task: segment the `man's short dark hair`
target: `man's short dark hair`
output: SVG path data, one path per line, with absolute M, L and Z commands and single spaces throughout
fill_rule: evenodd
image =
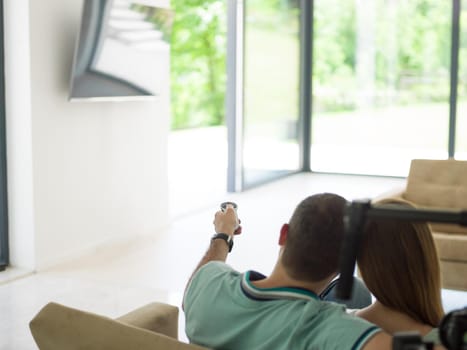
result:
M 289 230 L 282 257 L 282 262 L 288 274 L 295 279 L 317 282 L 322 280 L 337 272 L 341 245 L 344 235 L 343 215 L 346 201 L 343 197 L 330 193 L 323 193 L 310 196 L 303 200 L 296 208 L 289 222 Z

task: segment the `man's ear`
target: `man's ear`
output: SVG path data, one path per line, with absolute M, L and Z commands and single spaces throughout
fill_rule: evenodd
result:
M 287 237 L 289 229 L 289 225 L 287 224 L 283 224 L 280 231 L 279 242 L 278 242 L 280 246 L 284 246 L 287 239 Z

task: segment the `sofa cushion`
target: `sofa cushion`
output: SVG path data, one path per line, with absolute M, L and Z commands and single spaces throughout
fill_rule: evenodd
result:
M 425 182 L 443 184 L 451 184 L 466 188 L 467 186 L 467 178 L 461 174 L 465 175 L 467 170 L 467 161 L 451 159 L 438 160 L 430 159 L 413 159 L 411 162 L 411 166 L 409 175 L 409 179 L 415 182 Z
M 440 263 L 441 270 L 442 284 L 443 288 L 458 290 L 462 290 L 467 291 L 467 281 L 465 277 L 467 274 L 467 264 L 463 263 L 448 261 L 441 260 L 441 265 Z
M 405 193 L 406 199 L 420 205 L 431 207 L 433 206 L 447 208 L 460 209 L 462 208 L 467 209 L 467 161 L 450 160 L 437 160 L 415 159 L 412 160 Z
M 184 343 L 164 335 L 139 328 L 105 317 L 71 308 L 55 303 L 49 303 L 38 313 L 30 323 L 30 328 L 34 339 L 41 350 L 76 350 L 81 349 L 94 350 L 101 349 L 124 350 L 132 349 L 147 350 L 152 349 L 177 350 L 200 349 L 204 348 Z
M 416 159 L 412 160 L 405 193 L 403 194 L 404 199 L 414 203 L 421 207 L 436 209 L 451 209 L 456 210 L 463 209 L 467 210 L 467 161 L 451 160 L 437 160 Z M 456 225 L 433 223 L 432 227 L 435 232 L 442 231 L 446 233 L 458 233 L 467 234 L 467 227 Z
M 438 252 L 439 257 L 441 260 L 445 260 L 461 262 L 467 263 L 467 235 L 446 234 L 438 232 L 434 232 L 433 236 Z

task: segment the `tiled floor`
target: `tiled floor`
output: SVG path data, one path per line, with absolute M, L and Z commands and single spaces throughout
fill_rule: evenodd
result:
M 282 223 L 287 221 L 296 204 L 303 198 L 310 194 L 327 191 L 338 193 L 349 199 L 373 197 L 403 184 L 402 179 L 318 174 L 299 174 L 240 194 L 226 194 L 201 210 L 178 216 L 168 228 L 156 237 L 140 237 L 130 241 L 96 249 L 94 254 L 72 262 L 0 285 L 0 349 L 19 350 L 36 348 L 28 329 L 28 322 L 43 305 L 50 301 L 56 301 L 68 305 L 112 317 L 120 315 L 149 302 L 161 301 L 179 305 L 186 281 L 207 247 L 212 231 L 212 217 L 218 206 L 217 200 L 233 200 L 239 204 L 238 213 L 242 220 L 243 232 L 236 240 L 234 249 L 227 261 L 239 270 L 255 269 L 268 274 L 277 256 L 277 245 L 278 231 Z M 467 293 L 445 291 L 444 296 L 445 307 L 449 309 L 460 307 L 467 303 Z M 180 338 L 186 340 L 183 331 L 183 314 L 181 314 L 181 327 Z

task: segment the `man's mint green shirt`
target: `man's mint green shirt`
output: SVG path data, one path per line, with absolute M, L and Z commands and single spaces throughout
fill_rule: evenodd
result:
M 334 303 L 322 301 L 311 291 L 298 288 L 273 288 L 265 289 L 255 287 L 251 282 L 265 277 L 251 270 L 242 275 L 223 262 L 210 262 L 199 269 L 193 277 L 184 297 L 184 307 L 186 323 L 185 329 L 190 342 L 215 349 L 268 350 L 282 349 L 286 350 L 305 349 L 325 350 L 330 349 L 342 350 L 349 349 L 361 349 L 368 340 L 381 329 L 364 320 L 347 314 L 344 306 Z

